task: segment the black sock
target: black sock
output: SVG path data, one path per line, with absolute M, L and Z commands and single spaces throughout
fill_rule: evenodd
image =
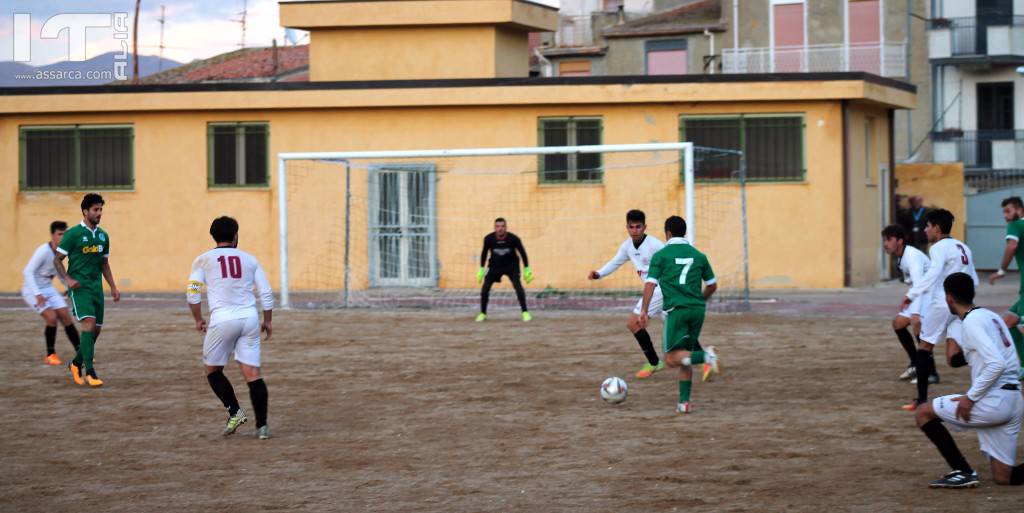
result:
M 916 358 L 915 363 L 916 367 L 918 395 L 917 400 L 918 404 L 922 404 L 927 401 L 928 384 L 928 377 L 935 372 L 934 356 L 932 352 L 918 349 L 916 353 Z
M 941 420 L 936 418 L 931 420 L 922 426 L 921 429 L 938 449 L 941 454 L 953 470 L 959 470 L 969 473 L 973 470 L 956 445 L 952 437 L 946 428 L 942 424 Z
M 634 333 L 634 335 L 647 360 L 650 365 L 657 365 L 659 362 L 659 358 L 657 353 L 654 348 L 650 335 L 644 328 Z
M 44 330 L 44 334 L 46 346 L 47 356 L 55 353 L 56 326 L 46 326 Z
M 1011 475 L 1010 481 L 1010 485 L 1020 485 L 1024 484 L 1024 463 L 1013 468 Z
M 240 407 L 231 384 L 227 377 L 223 373 L 221 369 L 207 375 L 208 381 L 216 396 L 220 399 L 230 415 L 234 415 Z
M 267 422 L 268 396 L 268 390 L 262 378 L 248 383 L 251 401 L 252 402 L 256 418 L 256 427 L 259 428 L 265 426 Z
M 66 325 L 65 328 L 65 332 L 70 342 L 76 351 L 78 350 L 80 343 L 79 334 L 77 330 L 74 325 Z
M 907 327 L 903 328 L 898 330 L 894 330 L 901 345 L 904 349 L 908 356 L 911 366 L 915 365 L 916 347 L 913 336 Z

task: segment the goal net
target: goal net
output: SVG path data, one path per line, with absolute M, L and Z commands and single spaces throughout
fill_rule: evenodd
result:
M 743 311 L 749 308 L 745 190 L 742 154 L 732 150 L 696 147 L 687 142 L 628 145 L 367 152 L 279 153 L 278 159 L 282 304 L 295 308 L 380 307 L 453 308 L 474 311 L 479 308 L 480 286 L 477 277 L 484 236 L 493 231 L 494 221 L 500 216 L 523 242 L 535 279 L 525 286 L 530 310 L 630 308 L 639 297 L 643 286 L 630 262 L 601 280 L 588 280 L 588 273 L 609 261 L 626 238 L 626 212 L 636 208 L 646 213 L 648 234 L 664 240 L 663 222 L 669 215 L 681 215 L 688 221 L 688 238 L 711 259 L 720 288 L 708 308 L 713 311 Z M 519 307 L 507 278 L 491 289 L 489 311 Z

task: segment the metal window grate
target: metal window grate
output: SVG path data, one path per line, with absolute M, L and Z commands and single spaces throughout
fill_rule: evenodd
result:
M 133 186 L 133 131 L 131 127 L 101 127 L 76 126 L 47 128 L 24 127 L 21 131 L 22 177 L 22 188 L 26 190 L 41 189 L 124 188 Z

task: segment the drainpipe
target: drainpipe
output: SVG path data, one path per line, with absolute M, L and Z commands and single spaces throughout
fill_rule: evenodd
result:
M 710 49 L 709 54 L 711 58 L 710 61 L 710 70 L 709 74 L 714 75 L 716 66 L 715 63 L 715 35 L 708 29 L 706 27 L 703 34 L 707 37 L 709 37 L 709 41 Z
M 739 20 L 738 22 L 739 14 L 739 0 L 733 0 L 732 5 L 733 37 L 733 63 L 734 61 L 732 72 L 736 74 L 738 67 L 737 61 L 739 58 Z M 725 52 L 723 49 L 723 62 Z
M 541 64 L 541 77 L 551 77 L 553 74 L 553 66 L 550 60 L 546 59 L 542 54 L 539 48 L 534 48 L 533 52 L 538 59 Z

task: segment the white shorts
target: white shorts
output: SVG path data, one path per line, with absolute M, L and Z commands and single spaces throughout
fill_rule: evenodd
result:
M 913 315 L 921 315 L 922 303 L 923 301 L 921 297 L 916 298 L 906 309 L 899 312 L 899 316 L 907 318 L 912 318 Z
M 63 295 L 53 288 L 48 288 L 40 289 L 40 294 L 44 296 L 45 300 L 45 305 L 41 308 L 36 306 L 37 300 L 36 296 L 24 288 L 22 290 L 22 296 L 26 304 L 38 314 L 40 314 L 49 309 L 60 309 L 68 307 Z
M 664 319 L 666 314 L 663 310 L 663 296 L 660 287 L 655 287 L 651 300 L 648 307 L 648 317 L 651 318 L 659 317 Z M 633 315 L 640 315 L 642 311 L 642 307 L 643 297 L 641 296 L 638 300 L 633 310 Z
M 957 403 L 951 399 L 960 395 L 948 395 L 935 398 L 932 402 L 933 409 L 939 418 L 951 425 L 957 431 L 976 429 L 982 452 L 990 457 L 1010 466 L 1014 465 L 1018 438 L 1021 428 L 1021 418 L 1024 413 L 1024 398 L 1019 390 L 1004 390 L 996 388 L 991 390 L 972 408 L 970 423 L 956 418 Z
M 937 305 L 933 304 L 923 308 L 921 315 L 921 326 L 920 341 L 935 345 L 944 342 L 947 335 L 947 329 L 955 318 L 946 305 Z
M 254 316 L 248 318 L 227 320 L 212 326 L 208 326 L 204 341 L 203 354 L 204 364 L 211 366 L 226 366 L 230 354 L 234 353 L 234 358 L 237 362 L 256 367 L 260 367 L 260 325 L 258 317 Z

